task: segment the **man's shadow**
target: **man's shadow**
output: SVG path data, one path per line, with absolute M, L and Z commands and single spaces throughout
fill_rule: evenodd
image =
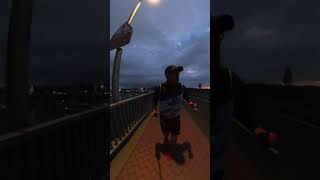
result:
M 168 143 L 166 142 L 162 143 L 164 144 L 158 143 L 155 146 L 155 151 L 156 151 L 155 155 L 158 160 L 160 160 L 160 154 L 162 154 L 168 157 L 169 154 L 171 159 L 172 158 L 178 165 L 183 165 L 185 162 L 184 152 L 188 152 L 188 156 L 190 160 L 191 159 L 193 158 L 193 155 L 190 142 L 186 141 L 184 143 L 180 144 L 179 143 L 175 144 L 175 146 L 170 148 Z

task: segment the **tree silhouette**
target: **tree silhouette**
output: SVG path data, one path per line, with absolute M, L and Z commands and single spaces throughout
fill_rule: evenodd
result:
M 200 89 L 202 88 L 202 84 L 200 82 L 198 85 L 199 90 Z
M 284 85 L 292 85 L 293 80 L 292 73 L 292 72 L 291 70 L 288 66 L 285 70 L 282 82 L 283 82 Z

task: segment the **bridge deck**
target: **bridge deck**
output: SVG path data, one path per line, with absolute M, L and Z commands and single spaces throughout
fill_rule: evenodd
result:
M 168 180 L 172 179 L 179 180 L 189 180 L 199 179 L 203 180 L 210 179 L 210 145 L 208 141 L 194 122 L 185 108 L 182 110 L 181 133 L 178 140 L 181 150 L 170 158 L 162 153 L 161 153 L 159 162 L 155 157 L 156 147 L 156 143 L 162 143 L 163 139 L 158 118 L 148 117 L 126 146 L 121 150 L 117 156 L 111 163 L 111 179 L 122 180 L 152 180 L 163 179 Z M 228 170 L 226 179 L 242 179 L 249 180 L 253 179 L 257 180 L 262 179 L 254 174 L 249 162 L 242 158 L 235 148 L 231 148 L 228 152 L 226 165 Z M 189 153 L 187 147 L 189 142 L 193 156 L 193 157 L 189 159 Z

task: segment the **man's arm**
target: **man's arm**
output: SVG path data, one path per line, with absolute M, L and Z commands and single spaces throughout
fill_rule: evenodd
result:
M 193 101 L 191 100 L 189 96 L 188 90 L 184 85 L 183 88 L 183 97 L 184 99 L 194 111 L 197 111 L 197 104 Z
M 277 132 L 266 130 L 253 116 L 253 106 L 254 102 L 252 101 L 253 99 L 250 95 L 249 89 L 247 84 L 242 81 L 237 75 L 233 74 L 234 93 L 235 101 L 234 107 L 234 111 L 235 115 L 239 121 L 243 123 L 251 132 L 253 132 L 260 141 L 265 144 L 266 143 L 267 145 L 272 147 L 278 143 L 278 139 L 279 137 Z

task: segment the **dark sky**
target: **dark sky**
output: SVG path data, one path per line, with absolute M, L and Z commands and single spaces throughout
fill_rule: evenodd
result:
M 212 14 L 228 13 L 234 16 L 236 24 L 235 30 L 225 35 L 225 41 L 223 47 L 223 61 L 225 65 L 230 67 L 243 78 L 249 81 L 260 82 L 281 82 L 285 67 L 288 66 L 293 70 L 293 78 L 301 84 L 316 84 L 320 85 L 320 22 L 320 2 L 316 0 L 303 1 L 301 0 L 270 0 L 266 1 L 248 0 L 217 0 L 211 4 Z
M 91 0 L 90 3 L 86 0 L 42 0 L 40 1 L 35 1 L 33 14 L 33 18 L 31 42 L 31 55 L 30 64 L 31 82 L 38 84 L 60 84 L 89 83 L 96 83 L 105 82 L 107 78 L 107 72 L 108 52 L 106 46 L 109 39 L 109 31 L 108 22 L 109 16 L 108 11 L 107 1 L 103 0 Z M 3 83 L 4 76 L 5 50 L 11 2 L 11 0 L 0 0 L 0 66 L 1 68 L 0 79 Z
M 320 80 L 320 42 L 319 3 L 315 0 L 304 1 L 300 0 L 264 1 L 246 0 L 242 1 L 234 0 L 217 0 L 210 4 L 214 14 L 225 13 L 231 13 L 236 21 L 236 27 L 234 31 L 226 34 L 223 49 L 223 62 L 246 80 L 257 82 L 280 82 L 286 65 L 292 68 L 294 79 L 300 83 L 315 84 Z M 200 82 L 207 85 L 209 81 L 209 0 L 162 0 L 160 5 L 154 7 L 145 2 L 138 13 L 133 25 L 134 31 L 132 41 L 124 50 L 121 72 L 121 86 L 141 86 L 157 84 L 164 79 L 163 70 L 167 64 L 177 64 L 185 66 L 185 70 L 182 74 L 182 82 L 189 86 L 193 86 Z M 83 0 L 48 0 L 44 1 L 35 1 L 34 16 L 32 30 L 32 52 L 30 68 L 32 81 L 37 83 L 48 84 L 87 82 L 100 82 L 106 80 L 106 66 L 107 61 L 106 42 L 111 36 L 108 31 L 107 25 L 108 17 L 107 4 L 105 0 L 95 0 L 90 2 Z M 5 49 L 11 0 L 0 0 L 0 85 L 4 78 Z M 111 0 L 111 23 L 110 32 L 113 33 L 126 19 L 135 5 L 136 1 L 126 0 Z M 114 52 L 110 56 L 113 61 Z
M 187 86 L 197 86 L 199 82 L 205 86 L 209 85 L 210 79 L 210 70 L 209 66 L 210 48 L 209 24 L 210 12 L 210 0 L 160 0 L 160 4 L 156 6 L 149 3 L 145 0 L 140 9 L 133 23 L 133 35 L 130 44 L 124 47 L 120 78 L 120 87 L 143 87 L 156 85 L 165 79 L 164 72 L 165 67 L 170 64 L 180 65 L 184 66 L 184 70 L 181 75 L 181 82 Z M 138 1 L 136 0 L 110 0 L 111 11 L 110 38 L 119 26 L 125 22 Z M 113 51 L 110 55 L 112 66 L 115 52 Z

